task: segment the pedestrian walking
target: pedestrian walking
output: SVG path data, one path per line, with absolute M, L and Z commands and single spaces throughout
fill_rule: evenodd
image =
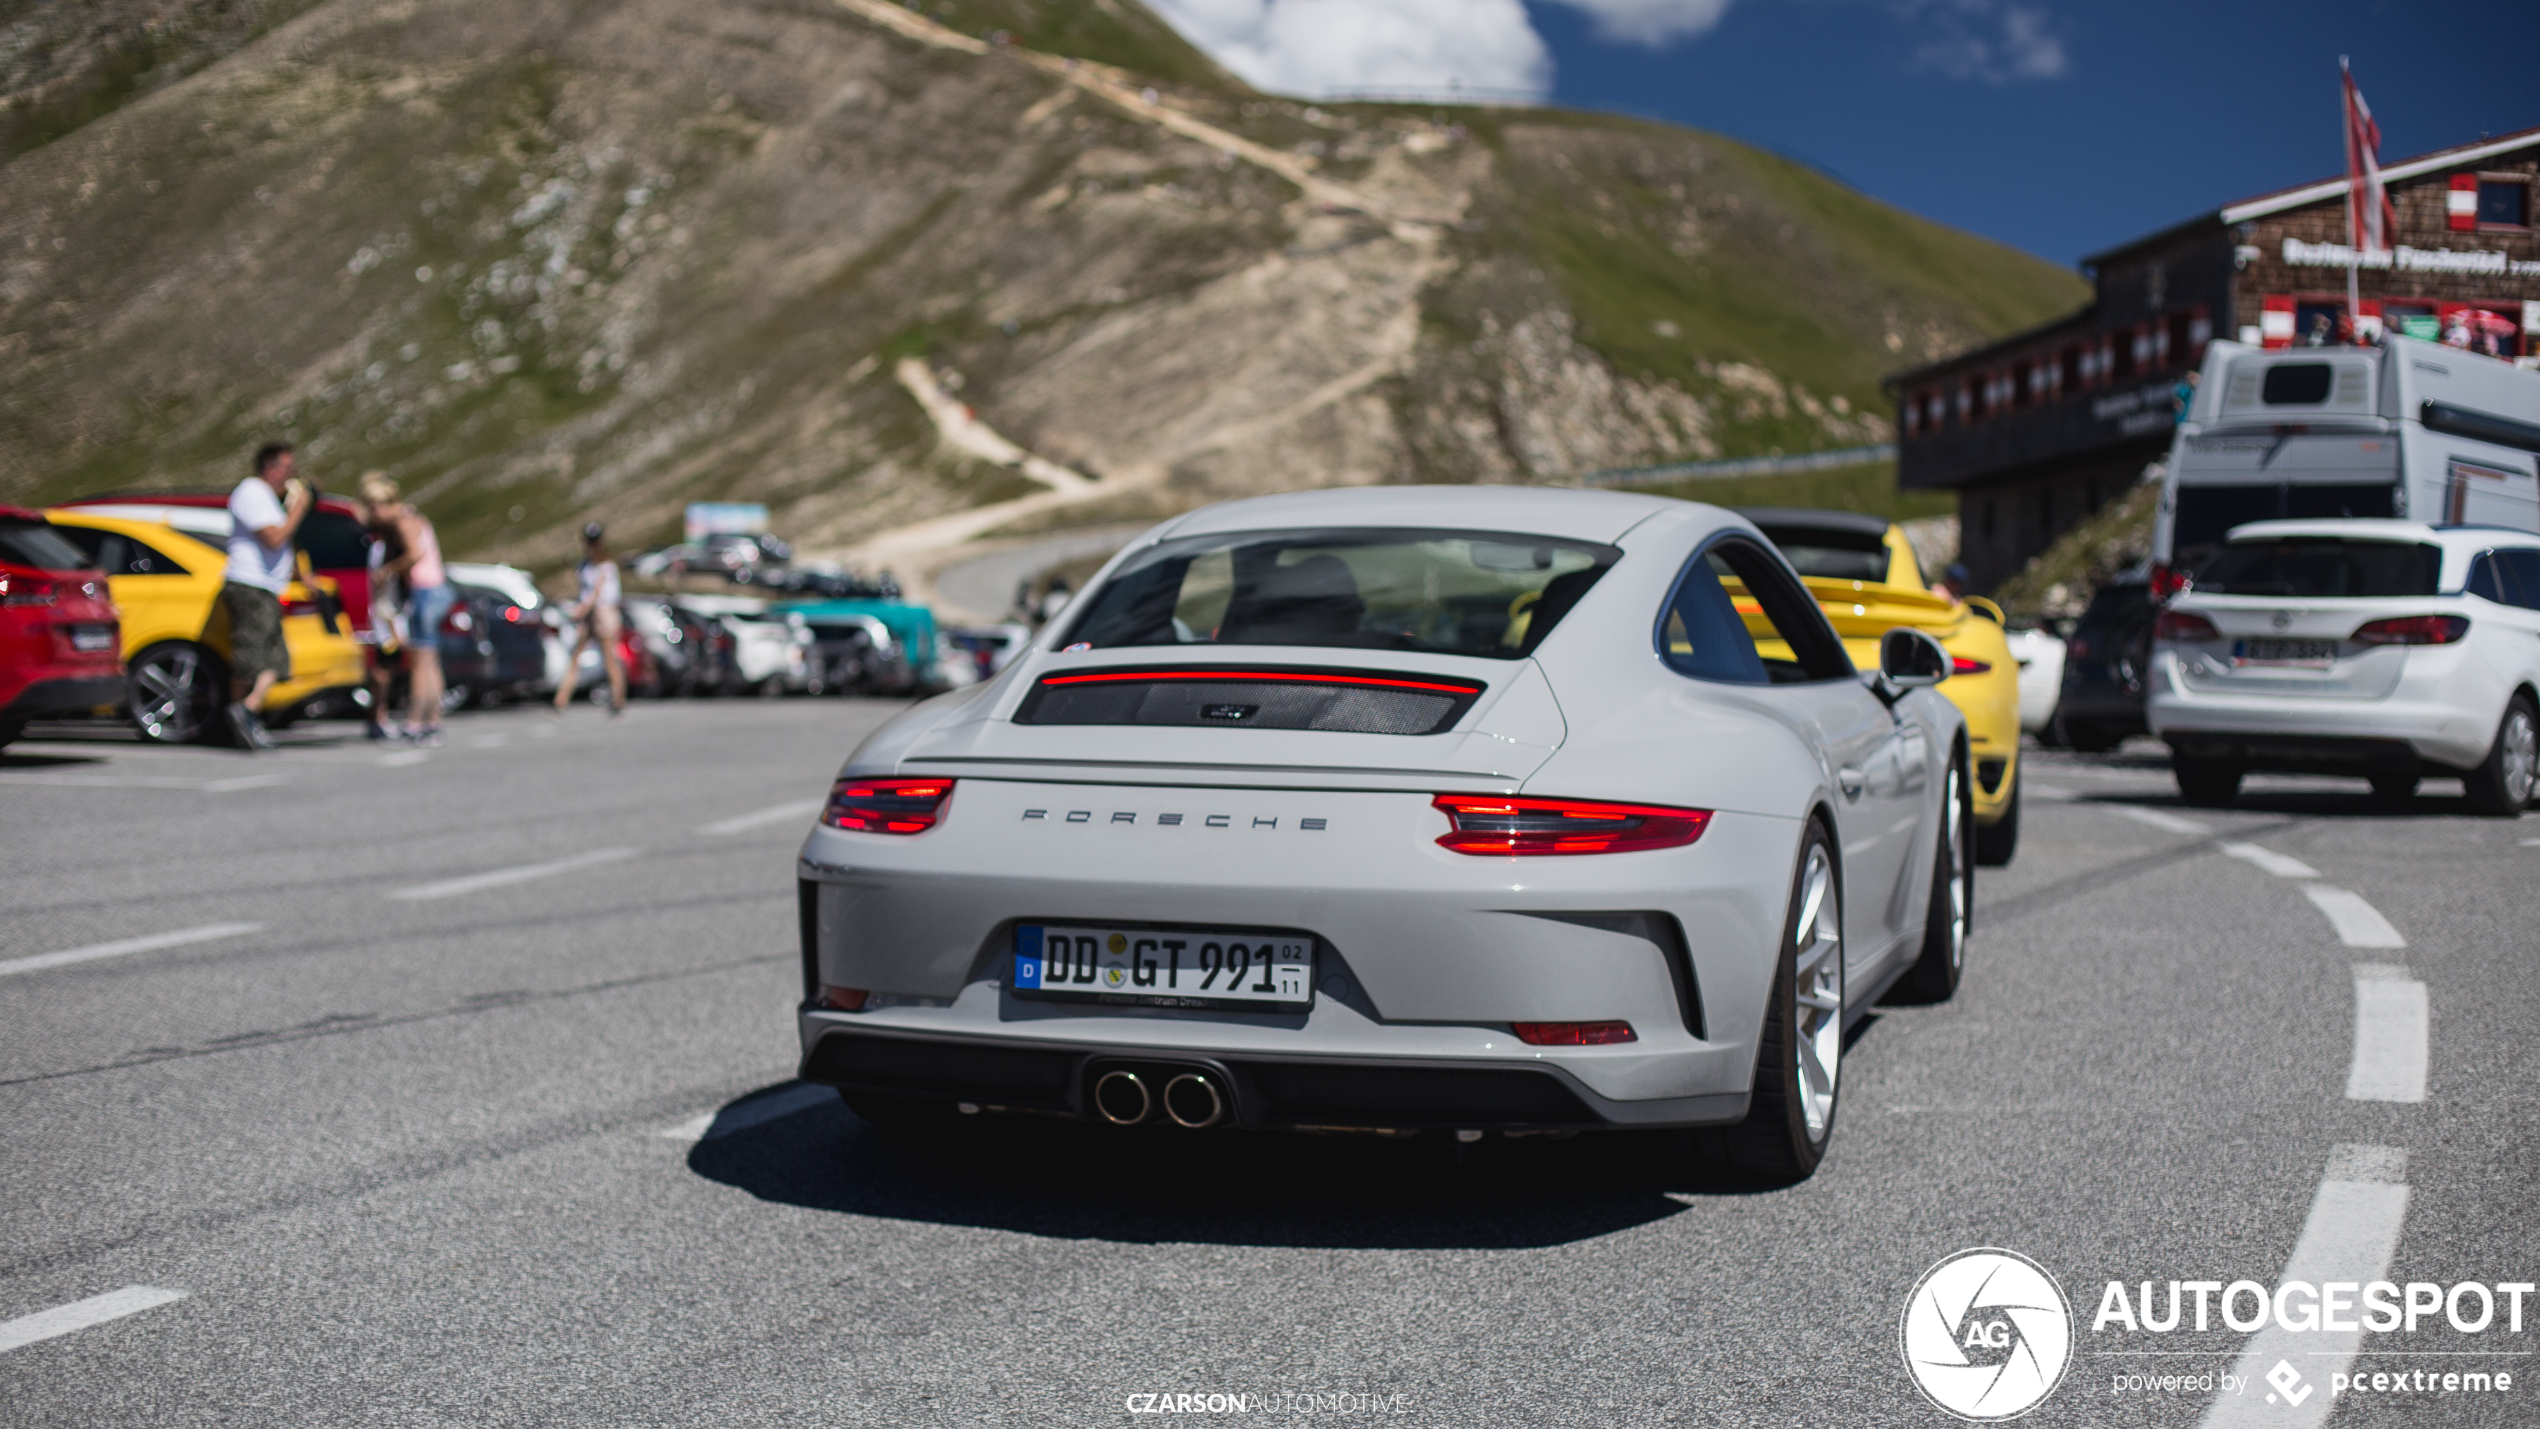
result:
M 313 493 L 296 479 L 296 456 L 289 444 L 267 443 L 254 454 L 254 474 L 235 487 L 228 504 L 231 523 L 221 601 L 230 626 L 231 700 L 225 713 L 239 748 L 252 751 L 275 747 L 261 717 L 266 699 L 274 685 L 290 676 L 290 660 L 282 623 L 281 599 L 293 579 L 296 554 L 294 538 L 313 503 Z
M 440 745 L 444 683 L 438 648 L 439 630 L 450 611 L 453 599 L 432 522 L 404 500 L 396 483 L 383 473 L 371 472 L 361 480 L 361 493 L 372 515 L 373 530 L 383 532 L 383 558 L 374 569 L 374 580 L 388 580 L 400 594 L 404 613 L 403 645 L 408 673 L 408 714 L 403 736 L 425 747 Z
M 366 473 L 359 486 L 364 506 L 364 526 L 370 538 L 368 561 L 370 627 L 366 640 L 371 701 L 366 736 L 375 742 L 401 739 L 402 731 L 390 715 L 399 678 L 408 674 L 405 600 L 402 581 L 386 573 L 387 564 L 405 552 L 404 536 L 393 518 L 396 491 L 381 472 Z
M 553 706 L 561 714 L 569 705 L 574 691 L 580 655 L 584 647 L 596 643 L 609 682 L 612 718 L 623 714 L 626 702 L 626 677 L 619 650 L 622 626 L 620 573 L 605 547 L 603 525 L 595 521 L 584 526 L 585 556 L 577 568 L 577 596 L 566 612 L 578 631 Z

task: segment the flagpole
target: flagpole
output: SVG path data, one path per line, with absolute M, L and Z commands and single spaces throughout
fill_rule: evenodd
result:
M 2349 251 L 2347 307 L 2350 341 L 2360 341 L 2362 331 L 2359 292 L 2359 268 L 2362 237 L 2357 194 L 2360 167 L 2355 150 L 2359 141 L 2353 112 L 2352 83 L 2347 56 L 2341 55 L 2341 125 L 2346 137 L 2348 180 L 2347 186 L 2348 247 Z

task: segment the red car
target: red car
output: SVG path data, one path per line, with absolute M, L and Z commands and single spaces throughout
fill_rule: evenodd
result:
M 0 505 L 0 747 L 16 739 L 31 719 L 74 713 L 120 702 L 124 697 L 120 628 L 104 575 L 35 512 Z

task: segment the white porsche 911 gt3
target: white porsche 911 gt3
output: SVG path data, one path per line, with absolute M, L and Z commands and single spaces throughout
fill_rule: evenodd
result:
M 855 750 L 800 854 L 803 1073 L 876 1121 L 989 1109 L 1204 1127 L 1546 1131 L 1714 1126 L 1747 1170 L 1792 1179 L 1815 1169 L 1835 1119 L 1845 1027 L 1894 983 L 1936 1000 L 1958 983 L 1972 892 L 1964 725 L 1934 686 L 1951 666 L 1928 636 L 1890 631 L 1879 672 L 1857 673 L 1808 591 L 1752 525 L 1718 508 L 1651 496 L 1534 488 L 1387 488 L 1318 491 L 1225 503 L 1166 522 L 1138 539 L 999 677 L 916 706 Z

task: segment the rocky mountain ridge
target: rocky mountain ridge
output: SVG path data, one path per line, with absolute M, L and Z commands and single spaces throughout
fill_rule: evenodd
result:
M 1348 481 L 1562 481 L 1599 467 L 1856 444 L 1886 431 L 1880 372 L 2070 306 L 2081 284 L 2050 265 L 1889 209 L 1805 169 L 1709 134 L 1563 111 L 1303 104 L 1249 92 L 1128 0 L 972 0 L 921 14 L 873 0 L 324 0 L 255 42 L 0 166 L 0 496 L 26 502 L 109 488 L 226 484 L 257 440 L 286 437 L 330 485 L 380 467 L 416 490 L 455 551 L 543 566 L 565 558 L 574 526 L 596 514 L 636 542 L 669 536 L 687 499 L 766 499 L 801 546 L 853 550 L 886 530 L 1048 490 L 1024 470 L 949 440 L 898 371 L 910 357 L 1018 448 L 1100 483 L 1065 519 L 1136 520 L 1222 496 Z

